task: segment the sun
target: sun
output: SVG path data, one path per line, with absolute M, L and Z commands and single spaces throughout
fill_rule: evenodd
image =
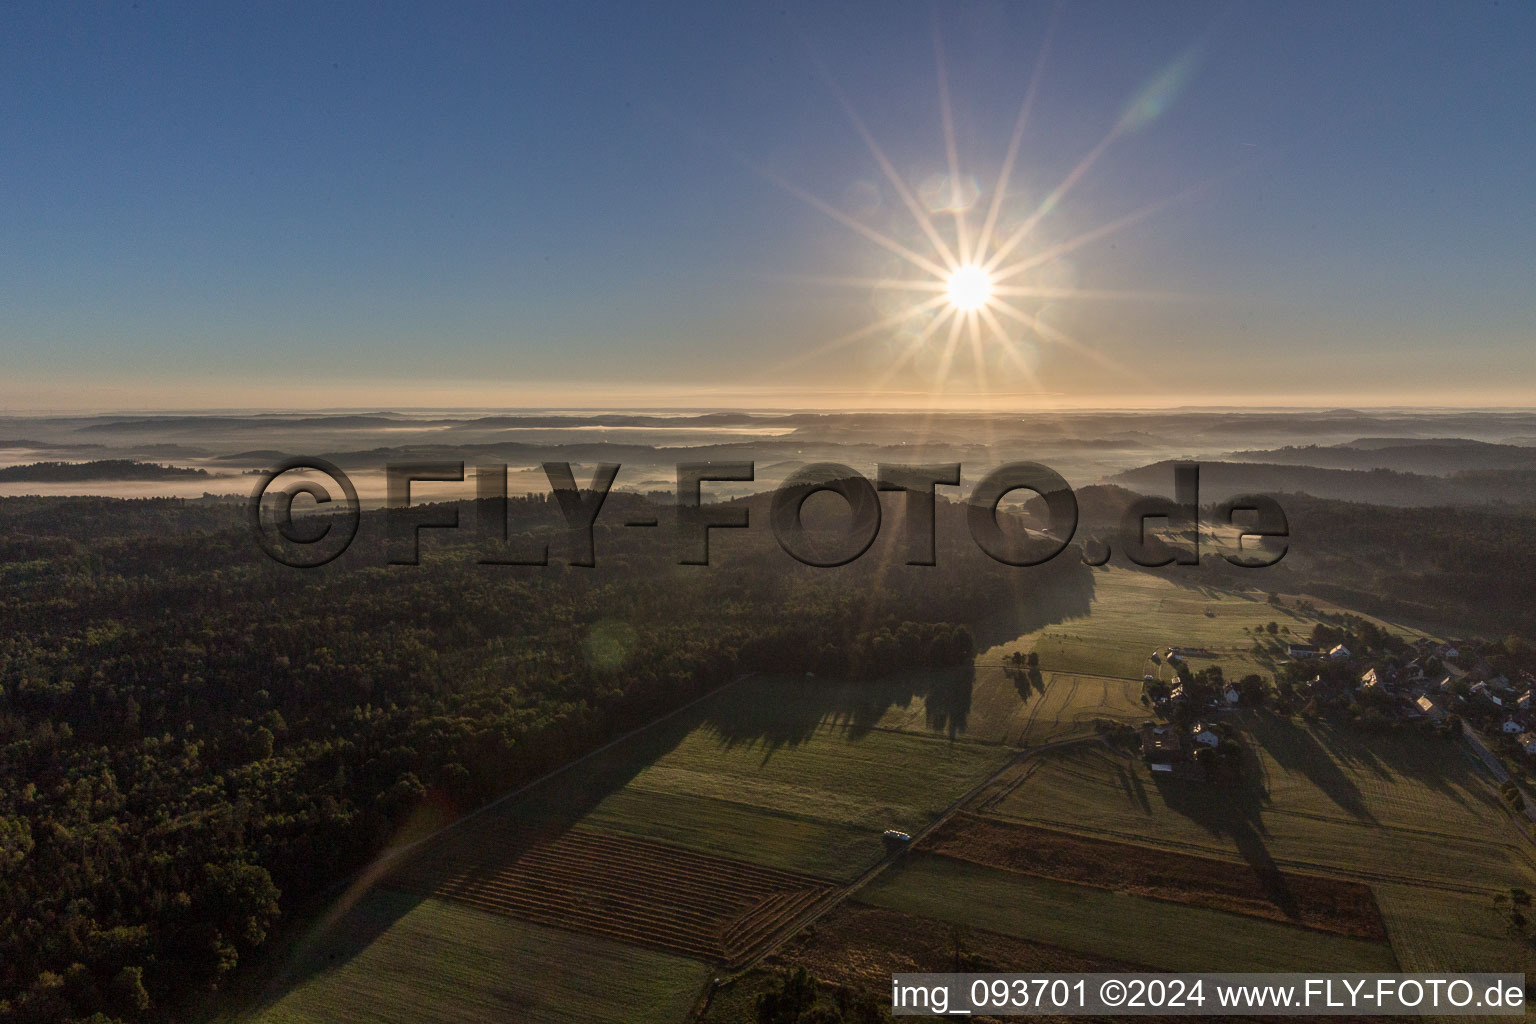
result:
M 1036 372 L 1040 349 L 1046 346 L 1065 349 L 1130 378 L 1134 371 L 1056 326 L 1060 307 L 1067 302 L 1178 297 L 1176 293 L 1078 288 L 1064 258 L 1144 219 L 1195 191 L 1190 189 L 1152 201 L 1114 219 L 1058 239 L 1045 236 L 1066 226 L 1057 216 L 1066 196 L 1119 137 L 1146 124 L 1148 104 L 1139 99 L 1054 186 L 1026 204 L 1012 182 L 1045 56 L 1044 42 L 992 188 L 983 187 L 961 167 L 942 44 L 935 35 L 945 166 L 911 186 L 824 67 L 823 76 L 886 179 L 892 212 L 905 208 L 912 222 L 904 228 L 875 227 L 871 213 L 854 214 L 814 195 L 766 167 L 742 160 L 761 176 L 887 253 L 876 276 L 808 276 L 797 280 L 873 291 L 879 318 L 793 356 L 783 366 L 814 360 L 871 336 L 889 336 L 890 346 L 880 351 L 885 370 L 868 387 L 877 392 L 910 368 L 942 391 L 968 355 L 982 398 L 993 392 L 993 380 L 1018 381 L 1034 392 L 1043 388 Z M 884 202 L 879 185 L 874 188 L 877 212 Z
M 959 312 L 973 312 L 985 308 L 993 294 L 993 282 L 990 273 L 980 265 L 968 264 L 957 267 L 949 274 L 946 284 L 946 293 L 949 303 Z

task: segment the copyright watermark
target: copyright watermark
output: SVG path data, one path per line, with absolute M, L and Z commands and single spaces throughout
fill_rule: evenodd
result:
M 904 494 L 903 541 L 909 566 L 936 566 L 936 507 L 938 488 L 960 486 L 960 464 L 879 464 L 874 480 L 841 463 L 818 463 L 799 468 L 771 493 L 768 524 L 779 547 L 802 565 L 837 567 L 857 560 L 874 544 L 883 523 L 880 491 Z M 1096 537 L 1083 540 L 1081 558 L 1087 565 L 1104 565 L 1117 549 L 1138 566 L 1198 565 L 1202 529 L 1215 524 L 1232 536 L 1221 556 L 1233 565 L 1257 569 L 1278 563 L 1288 549 L 1289 526 L 1284 512 L 1272 496 L 1250 495 L 1230 499 L 1215 509 L 1215 523 L 1201 523 L 1198 465 L 1192 463 L 1174 467 L 1174 499 L 1142 497 L 1122 515 L 1115 545 Z M 344 470 L 321 458 L 295 458 L 262 475 L 246 507 L 248 525 L 264 553 L 286 566 L 311 569 L 328 564 L 347 550 L 358 534 L 362 512 L 356 489 Z M 965 503 L 965 525 L 976 546 L 994 561 L 1011 566 L 1036 566 L 1053 560 L 1070 546 L 1079 529 L 1079 506 L 1072 488 L 1057 472 L 1037 462 L 1012 462 L 990 470 L 975 486 Z M 705 503 L 705 484 L 754 481 L 754 462 L 682 462 L 676 466 L 675 542 L 680 565 L 708 565 L 711 531 L 750 528 L 750 508 L 740 503 Z M 452 503 L 412 504 L 412 484 L 466 482 L 464 462 L 392 463 L 386 467 L 385 524 L 390 565 L 419 565 L 421 530 L 461 528 L 459 505 Z M 548 462 L 542 466 L 565 523 L 569 565 L 596 567 L 594 527 L 621 469 L 620 464 L 599 464 L 588 486 L 578 485 L 570 463 Z M 509 550 L 507 465 L 484 464 L 472 467 L 476 490 L 474 531 L 486 549 L 481 565 L 548 566 L 548 542 L 524 551 Z M 830 537 L 825 529 L 813 537 L 802 516 L 807 499 L 823 491 L 837 496 L 847 508 L 846 523 Z M 1007 529 L 999 511 L 1006 497 L 1027 491 L 1041 499 L 1044 526 Z M 294 502 L 301 494 L 313 499 L 317 512 L 339 503 L 338 514 L 294 516 Z M 625 527 L 658 527 L 659 516 L 624 522 Z M 1177 542 L 1154 539 L 1159 521 Z
M 1302 1015 L 1407 1016 L 1418 1015 L 1525 1015 L 1525 975 L 1508 973 L 1449 974 L 1220 973 L 1118 974 L 1093 973 L 1027 974 L 900 974 L 891 976 L 892 1015 L 1160 1015 L 1193 1016 Z

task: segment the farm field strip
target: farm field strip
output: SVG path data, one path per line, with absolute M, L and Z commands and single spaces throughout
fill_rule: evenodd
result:
M 610 797 L 584 819 L 582 827 L 610 834 L 643 838 L 752 864 L 792 870 L 839 881 L 848 881 L 884 853 L 878 835 L 869 829 L 817 820 L 807 815 L 787 815 L 722 800 L 626 790 Z
M 778 922 L 831 891 L 821 879 L 676 849 L 652 842 L 574 830 L 535 845 L 503 864 L 492 855 L 417 859 L 408 869 L 398 873 L 392 883 L 440 898 L 451 899 L 545 924 L 612 937 L 710 959 L 729 960 L 749 953 L 751 940 L 773 931 Z
M 251 1015 L 259 1024 L 333 1024 L 338 1021 L 366 1020 L 380 1024 L 478 1024 L 516 1020 L 530 1024 L 675 1024 L 685 1018 L 712 969 L 700 960 L 617 941 L 558 929 L 449 901 L 420 898 L 396 891 L 374 890 L 355 911 L 392 918 L 392 924 L 362 948 L 347 951 L 346 958 L 312 971 L 278 1000 Z
M 1324 860 L 1282 856 L 1272 858 L 1275 866 L 1316 875 L 1370 883 L 1398 883 L 1408 880 L 1414 885 L 1452 893 L 1486 895 L 1502 888 L 1497 882 L 1469 883 L 1454 877 L 1405 873 L 1400 870 L 1351 867 L 1344 859 Z M 1139 833 L 1122 830 L 1088 827 L 1066 820 L 1032 817 L 1027 819 L 1005 818 L 1000 820 L 1038 826 L 1104 840 L 1241 863 L 1241 857 L 1230 848 L 1191 842 L 1182 842 L 1164 837 L 1149 838 Z
M 1536 951 L 1526 944 L 1512 942 L 1487 893 L 1461 895 L 1437 894 L 1429 900 L 1415 884 L 1383 883 L 1375 888 L 1393 943 L 1405 971 L 1456 971 L 1505 970 L 1536 974 Z
M 1396 971 L 1391 944 L 1338 935 L 1239 915 L 1039 878 L 916 852 L 905 863 L 884 874 L 855 897 L 860 902 L 1141 965 L 1168 970 L 1209 970 L 1214 963 L 1229 971 Z
M 1135 844 L 1088 838 L 1071 833 L 1009 823 L 963 813 L 952 818 L 922 841 L 922 849 L 937 855 L 997 869 L 1151 898 L 1199 906 L 1378 941 L 1387 939 L 1386 929 L 1369 887 L 1319 875 L 1273 872 L 1264 878 L 1248 864 Z

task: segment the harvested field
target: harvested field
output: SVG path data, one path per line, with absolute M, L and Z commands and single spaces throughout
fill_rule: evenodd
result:
M 575 829 L 536 843 L 512 858 L 482 830 L 470 842 L 446 843 L 429 857 L 418 858 L 390 880 L 397 887 L 544 924 L 727 963 L 742 959 L 832 888 L 828 883 L 812 876 L 728 860 L 647 841 Z
M 922 842 L 925 849 L 945 856 L 1020 873 L 1255 916 L 1375 941 L 1387 941 L 1387 929 L 1370 888 L 1364 884 L 1275 869 L 1264 878 L 1250 865 L 1136 845 L 1088 838 L 1036 827 L 997 821 L 962 811 Z

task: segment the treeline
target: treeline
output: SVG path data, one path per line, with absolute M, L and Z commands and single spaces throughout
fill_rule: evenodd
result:
M 1312 594 L 1370 614 L 1431 624 L 1447 630 L 1492 636 L 1536 634 L 1536 510 L 1529 507 L 1463 507 L 1395 508 L 1285 494 L 1281 501 L 1290 522 L 1289 550 L 1281 564 L 1252 571 L 1218 565 L 1209 558 L 1201 569 L 1218 573 L 1239 583 L 1276 592 Z
M 597 569 L 564 566 L 564 539 L 553 501 L 512 501 L 512 543 L 551 543 L 549 567 L 484 567 L 468 534 L 424 532 L 421 566 L 388 566 L 379 514 L 366 514 L 356 545 L 330 567 L 290 570 L 262 557 L 241 521 L 238 503 L 89 499 L 0 499 L 0 787 L 0 1022 L 183 1020 L 266 942 L 285 914 L 311 905 L 425 814 L 458 814 L 748 670 L 872 677 L 896 668 L 961 663 L 972 654 L 976 627 L 1001 610 L 1025 611 L 1037 595 L 1087 594 L 1088 572 L 1075 558 L 1024 571 L 990 562 L 969 543 L 957 506 L 940 508 L 940 567 L 903 566 L 898 531 L 853 565 L 823 570 L 798 565 L 761 529 L 717 533 L 712 567 L 681 566 L 665 534 L 599 526 Z M 621 524 L 636 496 L 613 495 L 602 520 Z
M 73 463 L 49 461 L 0 468 L 0 482 L 71 482 L 105 480 L 155 480 L 208 478 L 212 475 L 202 468 L 181 467 L 121 459 Z

